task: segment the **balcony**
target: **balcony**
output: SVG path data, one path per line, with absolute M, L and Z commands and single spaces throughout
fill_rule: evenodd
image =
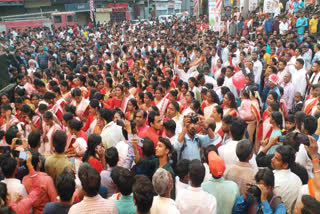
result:
M 0 6 L 23 6 L 24 4 L 24 0 L 0 0 Z

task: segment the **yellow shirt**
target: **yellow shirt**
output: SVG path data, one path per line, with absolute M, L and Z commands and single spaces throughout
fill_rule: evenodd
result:
M 310 27 L 310 33 L 317 33 L 317 29 L 318 19 L 311 19 L 309 23 Z
M 86 31 L 84 32 L 83 33 L 86 39 L 88 39 L 88 32 Z
M 266 53 L 265 52 L 264 58 L 267 65 L 269 65 L 270 59 L 270 54 Z

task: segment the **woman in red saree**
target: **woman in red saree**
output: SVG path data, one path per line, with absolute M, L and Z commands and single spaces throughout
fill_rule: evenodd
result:
M 129 99 L 124 96 L 123 86 L 119 84 L 115 87 L 115 97 L 111 98 L 110 102 L 104 106 L 106 107 L 105 108 L 113 109 L 119 107 L 117 108 L 121 108 L 122 112 L 126 112 L 126 111 L 128 100 Z
M 16 117 L 12 112 L 12 107 L 8 104 L 2 104 L 1 107 L 1 114 L 0 123 L 1 127 L 0 130 L 7 132 L 8 128 L 19 123 L 19 121 Z
M 226 93 L 223 100 L 224 108 L 223 106 L 224 113 L 224 117 L 228 115 L 230 115 L 234 117 L 237 117 L 238 115 L 237 109 L 236 102 L 234 94 L 230 91 Z
M 90 102 L 89 107 L 89 114 L 88 119 L 85 124 L 82 128 L 82 131 L 86 132 L 87 135 L 94 133 L 95 126 L 97 125 L 97 120 L 98 112 L 101 107 L 101 103 L 96 99 L 92 99 Z
M 53 152 L 53 148 L 52 139 L 53 135 L 57 130 L 61 130 L 61 126 L 57 124 L 54 120 L 54 116 L 52 112 L 50 111 L 46 111 L 43 116 L 44 124 L 43 130 L 44 142 L 40 145 L 39 152 L 43 154 L 49 154 Z
M 186 104 L 186 95 L 188 91 L 188 89 L 189 87 L 187 82 L 183 82 L 181 88 L 181 92 L 178 96 L 178 100 L 181 104 L 182 106 Z M 179 110 L 182 111 L 182 109 Z

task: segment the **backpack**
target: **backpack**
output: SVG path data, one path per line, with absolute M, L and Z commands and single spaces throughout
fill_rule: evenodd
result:
M 197 136 L 196 140 L 197 144 L 200 154 L 200 159 L 201 161 L 204 155 L 203 152 L 203 150 L 200 143 L 200 140 Z M 187 146 L 185 138 L 184 138 L 182 147 L 181 147 L 179 155 L 179 160 L 183 159 L 182 158 L 182 154 L 186 146 Z

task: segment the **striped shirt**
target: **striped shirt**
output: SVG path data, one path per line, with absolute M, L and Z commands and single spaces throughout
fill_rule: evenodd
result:
M 72 206 L 69 211 L 69 214 L 86 214 L 90 213 L 91 214 L 117 214 L 118 212 L 115 203 L 111 200 L 102 198 L 99 194 L 97 196 L 91 197 L 84 196 L 84 199 L 80 202 Z

